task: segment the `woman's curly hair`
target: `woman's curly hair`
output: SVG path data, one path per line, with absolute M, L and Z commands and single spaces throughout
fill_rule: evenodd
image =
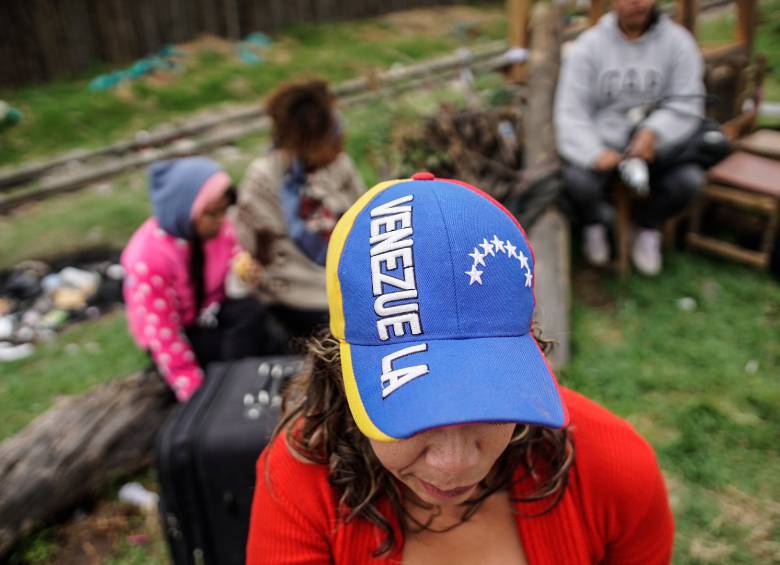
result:
M 278 148 L 291 150 L 296 153 L 303 153 L 309 148 L 320 143 L 340 127 L 334 114 L 335 97 L 324 80 L 315 79 L 306 81 L 292 82 L 281 85 L 268 96 L 265 105 L 266 112 L 272 120 L 272 143 Z
M 395 515 L 399 516 L 404 531 L 432 530 L 430 526 L 433 516 L 426 524 L 417 520 L 404 510 L 402 492 L 392 474 L 383 467 L 375 455 L 367 438 L 359 431 L 349 410 L 342 380 L 339 343 L 327 329 L 309 340 L 307 368 L 290 382 L 284 393 L 283 416 L 274 433 L 274 438 L 283 439 L 297 456 L 311 462 L 328 466 L 330 483 L 344 512 L 341 519 L 347 522 L 361 517 L 377 525 L 386 537 L 373 554 L 377 557 L 390 552 L 398 542 L 390 522 L 377 508 L 378 501 L 387 496 Z M 528 516 L 540 516 L 552 510 L 563 496 L 574 457 L 574 447 L 567 430 L 556 430 L 538 426 L 518 425 L 507 448 L 498 459 L 490 473 L 480 484 L 482 488 L 479 495 L 465 503 L 461 521 L 468 520 L 488 497 L 500 490 L 511 490 L 513 485 L 529 477 L 540 478 L 534 463 L 542 460 L 547 466 L 536 490 L 519 498 L 513 498 L 513 502 L 532 502 L 549 499 L 543 511 Z M 551 343 L 537 338 L 546 353 Z

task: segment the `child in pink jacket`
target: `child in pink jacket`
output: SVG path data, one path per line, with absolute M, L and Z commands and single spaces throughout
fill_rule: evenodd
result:
M 138 346 L 149 351 L 157 367 L 180 401 L 187 401 L 204 380 L 203 368 L 209 362 L 271 352 L 283 348 L 281 336 L 268 332 L 263 306 L 253 298 L 226 302 L 225 285 L 233 260 L 240 251 L 232 224 L 224 215 L 237 198 L 230 177 L 212 160 L 201 156 L 154 163 L 150 169 L 150 194 L 154 215 L 138 228 L 122 254 L 121 262 L 126 271 L 124 290 L 129 329 Z

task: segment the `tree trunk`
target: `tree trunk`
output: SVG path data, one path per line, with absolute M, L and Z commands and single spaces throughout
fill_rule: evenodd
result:
M 558 162 L 553 125 L 553 102 L 560 62 L 560 48 L 562 33 L 562 18 L 556 4 L 541 2 L 534 5 L 531 21 L 531 45 L 529 65 L 529 84 L 528 104 L 524 114 L 526 132 L 534 132 L 525 138 L 525 170 L 544 169 Z M 548 207 L 540 220 L 533 225 L 529 235 L 539 261 L 535 268 L 535 287 L 537 295 L 537 308 L 534 317 L 540 324 L 544 337 L 557 343 L 548 357 L 557 370 L 568 364 L 569 355 L 570 315 L 569 225 L 566 218 L 554 207 Z
M 557 160 L 553 126 L 553 102 L 559 67 L 562 30 L 562 21 L 559 11 L 553 3 L 540 2 L 534 5 L 532 13 L 531 38 L 531 47 L 529 59 L 529 82 L 528 105 L 525 115 L 525 132 L 534 132 L 525 139 L 525 167 L 529 169 Z
M 87 497 L 96 495 L 112 481 L 140 470 L 150 463 L 155 436 L 174 404 L 173 397 L 168 388 L 155 373 L 140 373 L 98 387 L 82 395 L 59 398 L 53 406 L 18 434 L 0 443 L 0 560 L 21 537 L 60 513 L 73 507 Z

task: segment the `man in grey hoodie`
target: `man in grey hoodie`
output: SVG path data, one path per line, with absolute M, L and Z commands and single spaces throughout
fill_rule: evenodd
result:
M 613 0 L 613 9 L 577 39 L 562 67 L 555 100 L 555 127 L 558 150 L 565 161 L 563 176 L 569 194 L 584 225 L 583 242 L 586 259 L 594 265 L 606 265 L 610 254 L 605 223 L 608 217 L 604 192 L 616 169 L 624 160 L 637 157 L 649 165 L 650 194 L 648 198 L 637 203 L 635 210 L 636 233 L 631 254 L 635 266 L 644 274 L 655 275 L 661 270 L 660 227 L 666 219 L 682 211 L 701 188 L 704 173 L 696 163 L 674 163 L 674 157 L 695 132 L 703 116 L 704 94 L 702 58 L 695 40 L 689 32 L 658 11 L 654 0 Z

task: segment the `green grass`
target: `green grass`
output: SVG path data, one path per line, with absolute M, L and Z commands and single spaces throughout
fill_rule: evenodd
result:
M 502 6 L 479 7 L 484 23 L 474 28 L 477 32 L 467 37 L 459 31 L 462 25 L 457 19 L 431 25 L 423 32 L 396 20 L 381 19 L 312 25 L 308 24 L 292 26 L 273 36 L 274 42 L 264 54 L 265 61 L 257 66 L 241 62 L 230 47 L 224 52 L 208 45 L 186 58 L 178 71 L 169 73 L 159 78 L 142 79 L 114 90 L 93 93 L 86 88 L 90 79 L 106 69 L 104 64 L 80 77 L 10 90 L 0 90 L 0 98 L 23 111 L 23 121 L 17 126 L 0 132 L 0 167 L 74 148 L 94 148 L 215 104 L 258 101 L 274 86 L 284 80 L 309 75 L 316 75 L 335 82 L 353 78 L 372 68 L 383 68 L 399 62 L 405 64 L 449 52 L 465 43 L 501 38 L 506 34 Z
M 627 418 L 653 443 L 669 481 L 677 524 L 675 563 L 766 563 L 772 534 L 757 535 L 751 521 L 753 517 L 774 528 L 780 527 L 780 516 L 769 501 L 780 501 L 780 410 L 780 339 L 780 287 L 775 279 L 750 269 L 691 254 L 673 254 L 666 258 L 664 273 L 657 280 L 634 276 L 624 285 L 607 276 L 600 281 L 605 296 L 615 297 L 605 306 L 593 306 L 577 295 L 576 278 L 572 326 L 572 362 L 563 374 L 564 382 Z M 692 312 L 680 309 L 678 299 L 691 296 L 698 306 Z M 710 561 L 701 558 L 709 552 L 720 556 Z
M 118 248 L 122 247 L 134 230 L 150 213 L 143 173 L 137 173 L 97 188 L 93 188 L 71 195 L 57 197 L 43 203 L 25 207 L 22 212 L 8 216 L 0 216 L 0 268 L 13 265 L 24 259 L 43 257 L 70 252 L 88 245 L 108 245 Z
M 3 364 L 0 376 L 0 432 L 0 441 L 17 432 L 50 406 L 57 396 L 81 393 L 101 382 L 126 375 L 145 366 L 147 357 L 134 346 L 127 330 L 124 314 L 118 311 L 93 322 L 76 324 L 57 337 L 56 341 L 40 346 L 31 358 Z

